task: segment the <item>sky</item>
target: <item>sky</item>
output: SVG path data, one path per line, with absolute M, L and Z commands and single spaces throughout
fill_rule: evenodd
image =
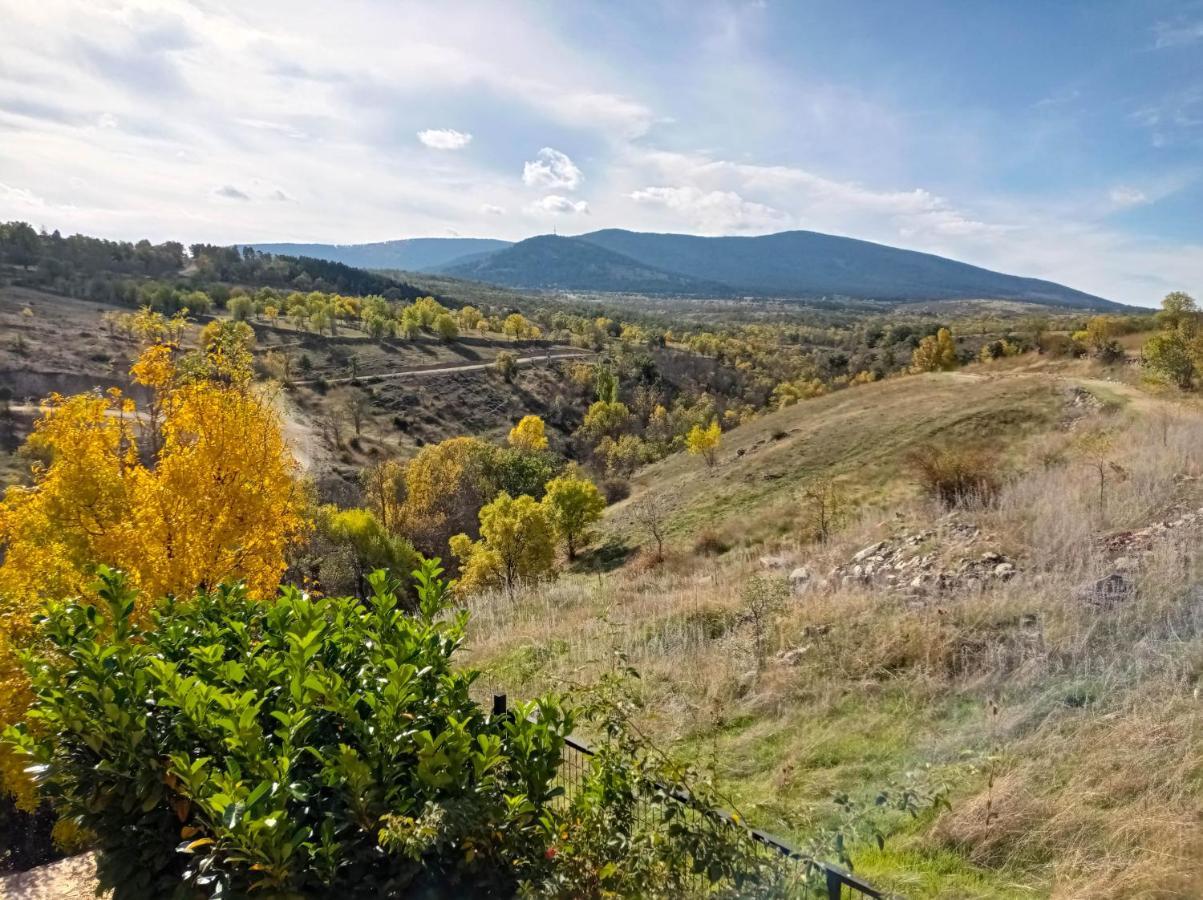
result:
M 803 228 L 932 252 L 1015 274 L 1047 278 L 1123 302 L 1152 306 L 1169 290 L 1185 289 L 1203 300 L 1203 0 L 990 0 L 892 3 L 849 0 L 624 0 L 552 2 L 217 0 L 0 0 L 0 219 L 114 238 L 216 242 L 312 241 L 350 243 L 422 236 L 524 237 L 613 227 L 701 234 L 756 234 Z

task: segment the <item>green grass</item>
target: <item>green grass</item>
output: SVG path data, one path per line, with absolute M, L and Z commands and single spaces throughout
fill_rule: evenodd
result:
M 800 488 L 818 476 L 846 478 L 855 500 L 862 505 L 882 504 L 903 495 L 909 488 L 904 459 L 907 451 L 926 444 L 973 443 L 1004 447 L 1048 427 L 1060 409 L 1061 397 L 1049 380 L 1035 375 L 992 381 L 952 374 L 904 378 L 839 392 L 773 412 L 725 435 L 718 466 L 708 471 L 701 459 L 679 453 L 645 469 L 633 481 L 632 499 L 612 508 L 603 527 L 609 536 L 632 541 L 639 533 L 632 513 L 633 503 L 645 495 L 658 499 L 666 508 L 669 535 L 681 542 L 708 528 L 725 528 L 749 543 L 769 537 L 780 518 L 765 513 L 778 507 L 787 516 Z

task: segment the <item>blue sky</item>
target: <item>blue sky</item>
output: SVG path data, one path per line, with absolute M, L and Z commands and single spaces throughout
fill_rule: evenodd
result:
M 607 227 L 744 235 L 802 227 L 935 252 L 1005 271 L 1053 279 L 1125 302 L 1153 305 L 1172 288 L 1203 295 L 1203 0 L 1128 2 L 709 2 L 702 0 L 584 3 L 343 2 L 339 4 L 158 0 L 76 2 L 0 0 L 0 217 L 115 237 L 217 241 L 316 240 L 341 243 L 450 234 L 520 238 L 554 229 L 567 234 Z

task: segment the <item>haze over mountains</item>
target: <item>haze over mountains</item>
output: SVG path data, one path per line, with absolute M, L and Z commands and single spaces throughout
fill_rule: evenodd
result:
M 540 235 L 515 243 L 488 239 L 428 238 L 355 245 L 289 244 L 254 244 L 256 249 L 276 253 L 312 256 L 366 268 L 385 268 L 436 273 L 515 288 L 705 296 L 755 296 L 807 299 L 841 297 L 899 302 L 971 299 L 1011 300 L 1082 309 L 1121 308 L 1120 304 L 1053 282 L 1001 273 L 934 255 L 848 238 L 806 231 L 791 231 L 752 237 L 705 237 L 608 229 L 571 237 Z

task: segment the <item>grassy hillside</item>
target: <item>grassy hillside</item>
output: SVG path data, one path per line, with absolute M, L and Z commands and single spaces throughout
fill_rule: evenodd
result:
M 1057 386 L 1039 374 L 994 382 L 949 373 L 897 379 L 825 396 L 768 414 L 728 434 L 713 470 L 700 469 L 698 458 L 679 453 L 643 470 L 634 480 L 634 496 L 652 498 L 665 509 L 667 529 L 672 536 L 691 537 L 704 528 L 714 529 L 732 541 L 764 540 L 793 527 L 799 489 L 819 476 L 843 478 L 862 501 L 883 502 L 898 495 L 906 453 L 930 443 L 1006 443 L 1048 428 L 1062 404 Z M 606 521 L 606 532 L 626 540 L 637 541 L 633 499 L 615 507 Z
M 604 534 L 643 545 L 646 553 L 611 573 L 581 573 L 518 596 L 478 599 L 471 651 L 487 672 L 481 688 L 521 696 L 587 681 L 612 667 L 615 652 L 643 673 L 636 694 L 639 719 L 656 739 L 697 761 L 751 820 L 803 842 L 824 829 L 843 829 L 861 874 L 908 897 L 1194 897 L 1202 886 L 1197 837 L 1203 830 L 1203 726 L 1196 695 L 1203 650 L 1203 608 L 1197 589 L 1203 498 L 1203 416 L 1195 406 L 1149 396 L 1120 378 L 1079 365 L 1022 362 L 871 385 L 786 409 L 731 433 L 713 473 L 698 458 L 672 456 L 640 474 L 631 500 L 610 510 Z M 948 511 L 921 496 L 904 457 L 928 441 L 991 443 L 999 453 L 1004 481 L 996 502 Z M 807 540 L 798 519 L 806 503 L 799 490 L 813 474 L 835 470 L 862 505 L 824 545 Z M 631 510 L 647 498 L 662 500 L 670 527 L 667 560 L 655 566 Z M 693 549 L 696 536 L 712 526 L 735 548 L 716 557 Z M 875 807 L 877 792 L 913 791 L 914 815 Z M 1105 500 L 1100 504 L 1093 446 L 1105 447 Z M 775 584 L 781 605 L 766 609 L 757 598 Z M 874 828 L 887 836 L 883 850 L 872 839 Z

